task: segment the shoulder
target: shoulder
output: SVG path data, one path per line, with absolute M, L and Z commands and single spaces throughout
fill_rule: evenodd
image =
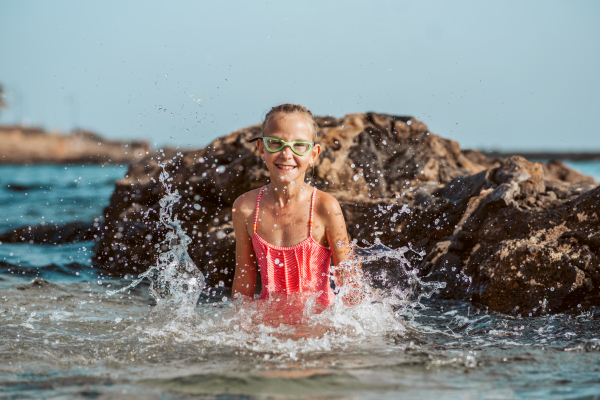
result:
M 247 217 L 253 215 L 256 207 L 256 203 L 259 193 L 261 189 L 260 188 L 245 193 L 236 199 L 233 205 L 232 210 L 235 216 L 242 216 Z
M 316 194 L 315 203 L 315 213 L 325 220 L 334 220 L 339 218 L 343 218 L 342 211 L 338 201 L 334 197 L 329 194 L 322 191 L 318 190 Z

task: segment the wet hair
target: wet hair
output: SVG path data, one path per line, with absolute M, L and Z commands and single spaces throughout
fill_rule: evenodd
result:
M 271 108 L 271 109 L 265 116 L 264 120 L 262 124 L 262 133 L 264 137 L 267 125 L 269 120 L 278 114 L 299 114 L 304 116 L 308 122 L 312 129 L 313 137 L 313 141 L 315 141 L 317 137 L 318 130 L 318 126 L 316 121 L 312 113 L 307 108 L 300 104 L 296 104 L 284 103 L 286 104 L 281 104 Z

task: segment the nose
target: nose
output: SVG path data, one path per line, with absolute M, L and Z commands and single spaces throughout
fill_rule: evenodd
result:
M 284 157 L 291 157 L 292 153 L 291 148 L 289 146 L 285 146 L 283 150 L 281 152 Z

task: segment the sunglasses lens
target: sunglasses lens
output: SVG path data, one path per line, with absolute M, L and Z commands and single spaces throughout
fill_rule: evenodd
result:
M 295 143 L 294 142 L 293 148 L 295 151 L 296 152 L 302 154 L 306 153 L 310 148 L 310 144 L 308 143 L 299 142 Z
M 281 141 L 272 139 L 267 139 L 263 141 L 268 150 L 273 151 L 277 151 L 279 150 L 283 147 L 283 143 Z

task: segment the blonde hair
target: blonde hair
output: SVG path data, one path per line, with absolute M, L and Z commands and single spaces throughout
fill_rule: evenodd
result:
M 271 108 L 271 109 L 265 116 L 264 120 L 262 124 L 262 133 L 264 137 L 267 125 L 269 120 L 278 114 L 294 114 L 294 113 L 303 115 L 307 120 L 312 129 L 313 137 L 313 141 L 315 141 L 317 137 L 318 131 L 318 125 L 312 113 L 307 108 L 300 104 L 296 104 L 284 103 L 286 104 L 281 104 Z

